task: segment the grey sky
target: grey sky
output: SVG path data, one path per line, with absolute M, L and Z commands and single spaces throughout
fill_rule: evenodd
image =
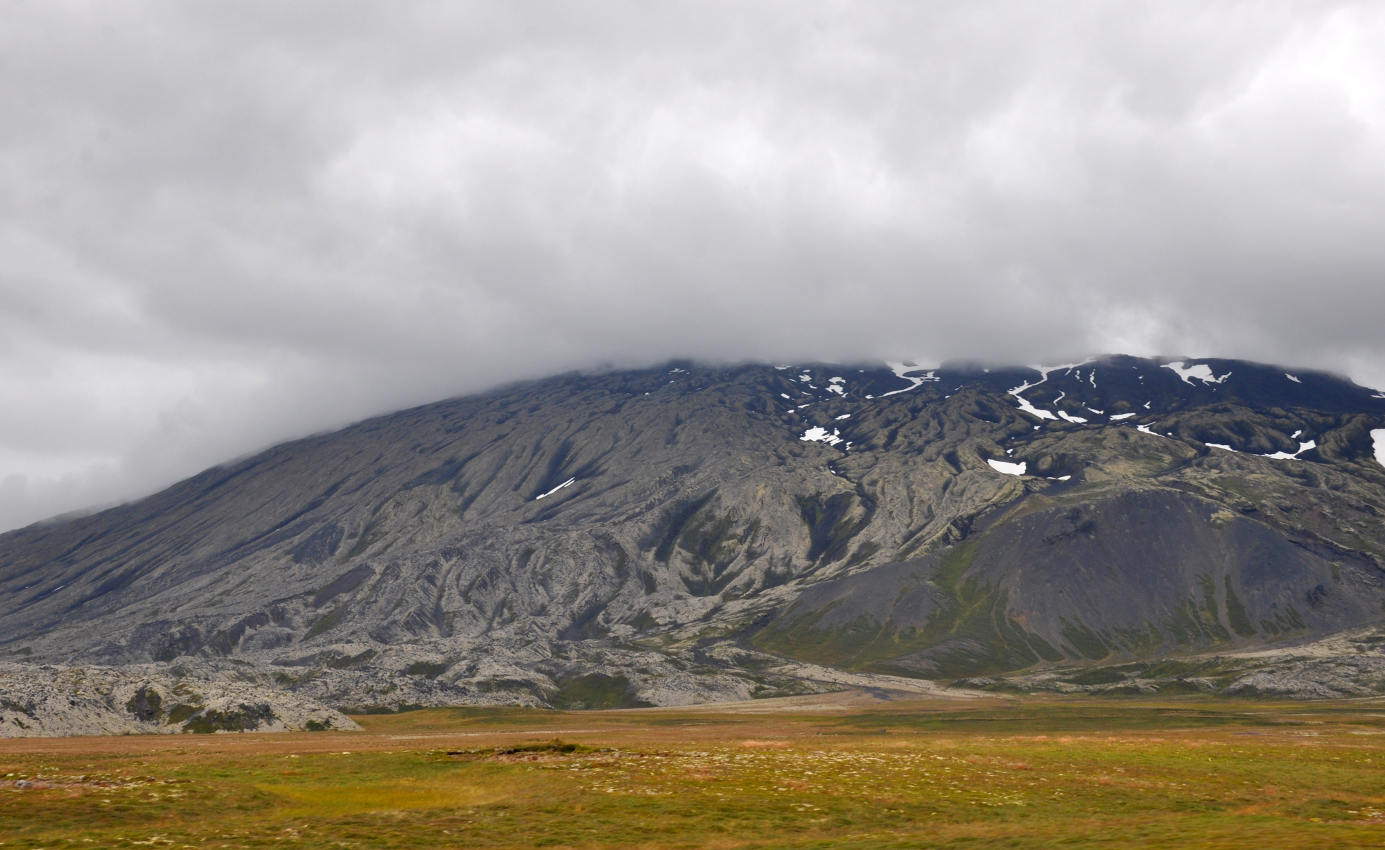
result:
M 256 447 L 390 409 L 574 367 L 642 363 L 670 357 L 817 359 L 980 357 L 1024 362 L 1096 352 L 1217 354 L 1336 369 L 1378 387 L 1385 373 L 1385 4 L 1322 2 L 611 3 L 67 2 L 8 3 L 0 41 L 0 529 L 97 502 L 130 497 Z

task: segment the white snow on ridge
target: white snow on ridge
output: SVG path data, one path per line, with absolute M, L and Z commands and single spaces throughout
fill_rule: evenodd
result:
M 1377 429 L 1371 431 L 1371 436 L 1373 441 L 1375 458 L 1382 466 L 1385 466 L 1385 429 Z
M 557 492 L 562 489 L 574 484 L 576 480 L 575 477 L 567 480 L 548 491 L 535 497 L 535 501 L 540 500 Z
M 1302 381 L 1298 377 L 1290 373 L 1285 372 L 1284 375 L 1287 379 L 1293 382 L 1302 384 Z
M 1037 382 L 1025 383 L 1010 389 L 1008 393 L 1016 398 L 1019 409 L 1040 419 L 1057 420 L 1060 416 L 1067 421 L 1084 422 L 1087 420 L 1063 414 L 1055 415 L 1048 411 L 1038 409 L 1022 396 L 1023 392 L 1046 381 L 1050 373 L 1061 370 L 1068 371 L 1087 364 L 1092 361 L 1083 361 L 1078 363 L 1053 366 L 1031 365 L 1027 367 L 1040 373 L 1041 377 Z M 1065 393 L 1059 395 L 1059 400 L 1064 397 Z
M 1316 443 L 1313 439 L 1305 442 L 1300 442 L 1298 451 L 1293 453 L 1283 452 L 1277 452 L 1261 456 L 1272 459 L 1296 459 L 1303 453 L 1316 447 Z
M 936 382 L 941 380 L 935 374 L 936 370 L 927 370 L 923 376 L 910 376 L 905 373 L 921 371 L 921 367 L 898 361 L 887 361 L 886 365 L 893 371 L 896 376 L 912 383 L 907 387 L 882 394 L 881 398 L 913 390 L 927 382 Z
M 987 463 L 997 471 L 1004 474 L 1017 476 L 1024 475 L 1027 465 L 1024 461 L 1016 463 L 987 459 Z
M 1216 448 L 1231 452 L 1238 452 L 1229 445 L 1206 442 L 1203 444 L 1212 448 Z
M 1062 371 L 1066 373 L 1092 362 L 1089 359 L 1075 363 L 1067 364 L 1062 364 L 1054 366 L 1030 365 L 1028 367 L 1040 372 L 1042 376 L 1041 380 L 1034 384 L 1042 383 L 1048 379 L 1048 375 L 1053 372 Z
M 811 441 L 824 442 L 834 446 L 843 441 L 836 428 L 830 433 L 824 428 L 819 426 L 806 429 L 804 433 L 799 439 L 802 441 Z
M 1026 399 L 1020 394 L 1032 386 L 1031 384 L 1025 384 L 1010 390 L 1008 393 L 1016 398 L 1020 410 L 1041 419 L 1057 420 L 1057 416 L 1048 411 L 1036 408 Z
M 1167 368 L 1175 372 L 1185 383 L 1192 384 L 1192 377 L 1206 384 L 1211 383 L 1220 384 L 1232 375 L 1231 371 L 1221 376 L 1214 376 L 1208 364 L 1198 364 L 1189 366 L 1183 361 L 1176 361 L 1167 364 L 1163 364 L 1163 368 Z

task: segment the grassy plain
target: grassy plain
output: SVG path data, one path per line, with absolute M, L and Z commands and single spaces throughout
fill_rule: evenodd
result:
M 0 740 L 0 847 L 561 848 L 772 848 L 1065 847 L 1345 848 L 1385 846 L 1385 702 L 1285 703 L 1188 699 L 1040 698 L 872 703 L 844 696 L 715 708 L 586 712 L 458 709 L 360 717 L 364 732 Z

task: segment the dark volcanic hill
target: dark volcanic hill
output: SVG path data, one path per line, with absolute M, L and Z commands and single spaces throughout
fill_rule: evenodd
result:
M 514 700 L 593 705 L 735 697 L 817 687 L 824 674 L 789 660 L 855 671 L 948 679 L 1086 665 L 1111 668 L 1197 652 L 1225 652 L 1300 643 L 1385 621 L 1385 477 L 1372 432 L 1385 428 L 1385 396 L 1333 376 L 1226 360 L 1173 361 L 1116 357 L 1054 368 L 707 367 L 684 363 L 651 370 L 560 377 L 406 411 L 288 444 L 204 473 L 135 504 L 0 535 L 0 656 L 31 662 L 123 664 L 157 661 L 230 669 L 347 705 Z

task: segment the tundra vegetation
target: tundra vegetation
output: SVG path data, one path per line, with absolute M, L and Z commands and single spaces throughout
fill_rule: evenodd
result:
M 1385 714 L 1378 701 L 1291 703 L 1249 699 L 992 696 L 968 701 L 872 702 L 858 694 L 799 697 L 762 703 L 695 708 L 568 712 L 528 709 L 438 709 L 355 717 L 365 731 L 0 740 L 0 848 L 98 847 L 507 848 L 663 848 L 1170 847 L 1265 848 L 1380 847 L 1385 841 Z

